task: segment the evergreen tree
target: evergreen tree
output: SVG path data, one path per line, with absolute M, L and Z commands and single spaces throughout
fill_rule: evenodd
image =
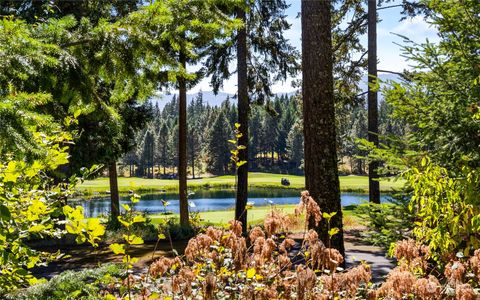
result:
M 166 173 L 166 169 L 168 162 L 168 150 L 169 134 L 167 126 L 163 121 L 157 134 L 156 150 L 156 156 L 158 164 L 162 166 L 164 176 Z
M 378 132 L 378 96 L 376 84 L 377 78 L 377 35 L 376 31 L 377 23 L 377 0 L 369 0 L 368 3 L 368 140 L 376 146 L 377 148 L 379 144 Z M 378 161 L 372 160 L 369 164 L 369 198 L 370 202 L 380 204 L 380 190 L 378 178 L 379 178 L 377 170 L 378 166 Z
M 228 140 L 231 139 L 232 133 L 231 127 L 228 123 L 224 113 L 222 110 L 220 110 L 213 123 L 210 129 L 209 135 L 207 143 L 208 152 L 207 165 L 207 171 L 208 171 L 214 174 L 228 174 L 230 167 L 230 150 Z
M 292 171 L 295 173 L 299 173 L 299 169 L 303 167 L 304 152 L 303 135 L 303 129 L 300 121 L 294 122 L 294 124 L 288 134 L 286 145 L 287 152 Z
M 336 214 L 331 220 L 330 226 L 338 228 L 339 232 L 330 239 L 325 218 L 317 227 L 314 220 L 309 220 L 309 227 L 317 230 L 321 239 L 326 245 L 330 244 L 344 256 L 342 214 L 337 163 L 334 101 L 333 84 L 333 62 L 331 9 L 333 4 L 331 1 L 316 1 L 302 0 L 301 12 L 302 22 L 302 73 L 303 77 L 302 88 L 304 126 L 305 177 L 307 190 L 319 205 L 322 212 L 328 213 L 335 212 Z
M 291 27 L 286 20 L 285 10 L 288 6 L 284 0 L 256 0 L 249 3 L 244 0 L 242 5 L 224 11 L 229 14 L 234 15 L 246 25 L 231 37 L 231 42 L 213 44 L 209 50 L 209 56 L 206 62 L 207 74 L 212 75 L 211 83 L 215 92 L 223 85 L 223 81 L 229 78 L 234 72 L 229 69 L 230 62 L 236 59 L 238 111 L 238 117 L 237 121 L 240 125 L 239 129 L 242 135 L 239 139 L 239 144 L 245 147 L 239 154 L 239 159 L 247 163 L 238 168 L 237 172 L 236 219 L 240 218 L 245 230 L 247 215 L 245 209 L 248 194 L 248 151 L 249 125 L 248 118 L 251 101 L 262 103 L 272 95 L 270 88 L 274 82 L 286 79 L 288 74 L 295 74 L 298 69 L 297 54 L 295 48 L 290 45 L 282 33 Z

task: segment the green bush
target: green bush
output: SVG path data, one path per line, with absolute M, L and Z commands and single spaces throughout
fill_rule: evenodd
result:
M 431 162 L 428 157 L 423 157 L 420 167 L 411 169 L 404 175 L 414 189 L 410 209 L 416 216 L 413 233 L 418 240 L 429 246 L 433 258 L 440 262 L 446 259 L 453 253 L 462 252 L 464 256 L 472 255 L 475 249 L 480 247 L 480 169 L 466 166 L 462 168 L 461 174 L 453 174 L 446 169 Z
M 109 278 L 117 276 L 122 277 L 125 275 L 121 267 L 113 264 L 107 264 L 95 269 L 87 269 L 80 271 L 66 271 L 54 277 L 46 283 L 35 285 L 25 289 L 19 289 L 9 294 L 5 295 L 5 300 L 32 300 L 47 299 L 51 300 L 80 299 L 86 299 L 90 300 L 103 298 L 99 294 L 100 288 L 103 282 L 109 282 Z
M 375 204 L 373 203 L 367 203 L 356 206 L 354 213 L 363 220 L 363 224 L 367 226 L 368 230 L 362 233 L 364 240 L 372 244 L 380 246 L 388 249 L 392 243 L 411 237 L 414 223 L 414 216 L 410 211 L 409 206 L 411 195 L 406 192 L 397 192 L 389 198 L 390 203 Z

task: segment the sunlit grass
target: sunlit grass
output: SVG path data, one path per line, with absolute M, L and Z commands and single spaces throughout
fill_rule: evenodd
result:
M 254 225 L 262 223 L 266 216 L 273 208 L 281 210 L 284 214 L 293 215 L 296 205 L 290 204 L 288 205 L 260 206 L 251 208 L 247 212 L 248 225 Z M 221 226 L 234 219 L 234 210 L 222 210 L 220 211 L 213 211 L 199 212 L 200 218 L 203 224 L 209 224 Z M 360 221 L 358 217 L 353 214 L 353 206 L 343 209 L 343 216 L 344 226 L 353 226 L 358 225 Z M 159 224 L 162 219 L 169 218 L 178 218 L 178 214 L 162 215 L 161 213 L 148 216 L 152 219 L 152 224 Z M 304 216 L 300 216 L 299 224 L 297 229 L 304 229 L 303 221 Z
M 119 191 L 124 192 L 131 190 L 139 193 L 143 191 L 159 191 L 161 190 L 174 191 L 178 189 L 178 180 L 156 179 L 149 179 L 133 177 L 118 177 Z M 288 178 L 290 182 L 289 188 L 304 189 L 304 176 L 266 173 L 249 173 L 249 186 L 257 188 L 285 188 L 281 184 L 281 178 Z M 226 175 L 220 176 L 188 180 L 188 185 L 190 189 L 207 188 L 230 188 L 234 186 L 236 178 L 232 175 Z M 340 176 L 340 187 L 343 192 L 364 192 L 368 191 L 368 176 Z M 89 180 L 78 186 L 79 190 L 90 193 L 96 192 L 103 193 L 109 190 L 109 178 L 102 177 L 94 180 Z M 380 187 L 382 191 L 390 191 L 393 189 L 397 189 L 403 186 L 404 181 L 390 181 L 385 179 L 380 181 Z

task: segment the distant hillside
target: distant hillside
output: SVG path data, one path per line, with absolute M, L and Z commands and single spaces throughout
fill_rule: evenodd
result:
M 212 91 L 202 91 L 203 97 L 203 101 L 211 106 L 219 106 L 229 96 L 231 100 L 236 95 L 232 94 L 221 92 L 219 92 L 216 96 Z M 165 95 L 165 94 L 159 97 L 155 97 L 150 100 L 153 104 L 158 103 L 161 110 L 165 105 L 167 103 L 174 97 L 174 94 Z M 194 99 L 195 99 L 198 93 L 187 93 L 187 103 L 190 103 Z M 294 92 L 289 92 L 291 93 L 286 93 L 288 95 L 294 94 Z M 276 93 L 279 95 L 283 95 L 284 93 Z M 232 100 L 233 103 L 237 101 Z
M 235 94 L 220 92 L 216 95 L 211 91 L 203 91 L 203 100 L 211 106 L 218 106 L 229 96 L 232 100 Z M 151 98 L 151 102 L 155 105 L 157 102 L 161 110 L 172 98 L 173 98 L 174 94 L 163 94 L 160 96 Z M 378 76 L 382 81 L 395 80 L 399 79 L 398 75 L 382 73 Z M 363 91 L 367 91 L 367 77 L 365 76 L 360 83 L 360 87 Z M 197 95 L 197 93 L 187 93 L 187 103 L 190 103 Z M 290 92 L 286 95 L 292 95 L 296 92 Z M 282 95 L 286 93 L 277 93 L 277 95 Z M 382 96 L 379 95 L 381 100 Z M 231 101 L 235 103 L 237 101 Z

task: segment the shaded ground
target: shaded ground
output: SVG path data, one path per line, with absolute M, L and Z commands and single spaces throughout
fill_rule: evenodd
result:
M 85 268 L 94 268 L 100 263 L 116 262 L 121 263 L 122 256 L 113 254 L 107 245 L 101 245 L 96 251 L 92 247 L 84 246 L 78 246 L 62 249 L 68 256 L 63 259 L 51 263 L 46 267 L 37 268 L 33 270 L 34 274 L 38 277 L 50 278 L 66 270 L 77 270 Z M 384 276 L 394 267 L 394 263 L 385 257 L 385 252 L 381 248 L 363 243 L 360 239 L 359 234 L 364 228 L 360 227 L 348 229 L 345 233 L 345 242 L 347 267 L 357 264 L 361 261 L 365 261 L 371 266 L 372 272 L 372 282 L 382 281 Z M 155 243 L 147 243 L 143 245 L 133 246 L 128 251 L 131 256 L 139 258 L 139 260 L 134 267 L 140 270 L 145 270 L 151 262 L 160 256 L 172 256 L 171 246 L 168 241 L 160 241 L 154 254 Z M 173 248 L 182 253 L 187 244 L 188 240 L 181 240 L 173 242 Z M 48 251 L 54 249 L 42 249 Z
M 114 255 L 107 245 L 104 244 L 95 249 L 90 246 L 83 245 L 68 247 L 61 250 L 67 257 L 50 263 L 45 267 L 38 267 L 33 270 L 34 275 L 38 277 L 49 278 L 59 274 L 64 271 L 69 270 L 78 270 L 86 268 L 92 268 L 96 267 L 101 263 L 122 263 L 122 255 Z M 128 249 L 128 253 L 133 257 L 140 258 L 134 267 L 142 269 L 160 256 L 172 256 L 171 246 L 168 241 L 162 241 L 157 245 L 154 243 L 146 243 L 142 245 L 136 245 L 132 246 Z M 173 241 L 173 248 L 182 253 L 188 242 L 188 240 Z M 46 251 L 55 251 L 58 249 L 38 249 Z M 157 247 L 154 254 L 155 245 Z
M 360 232 L 366 229 L 358 225 L 358 227 L 349 229 L 344 236 L 344 240 L 346 252 L 346 257 L 347 267 L 357 264 L 361 261 L 365 261 L 370 265 L 372 272 L 372 281 L 375 282 L 383 281 L 385 275 L 389 273 L 395 266 L 395 262 L 393 260 L 386 258 L 386 253 L 382 248 L 368 244 L 362 241 L 360 237 Z

